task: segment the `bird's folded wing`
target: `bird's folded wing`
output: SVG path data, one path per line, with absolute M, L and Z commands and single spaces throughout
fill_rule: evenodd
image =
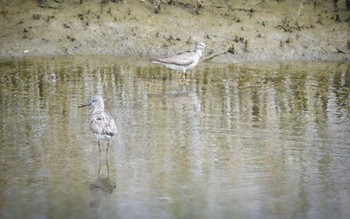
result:
M 159 63 L 168 64 L 172 64 L 176 65 L 185 66 L 192 64 L 194 61 L 193 54 L 189 53 L 184 53 L 186 54 L 177 55 L 172 57 L 161 59 L 153 60 Z
M 96 115 L 92 118 L 90 126 L 92 132 L 96 134 L 104 134 L 108 135 L 113 136 L 116 134 L 117 134 L 117 127 L 114 121 L 109 115 L 105 114 L 98 114 L 100 115 Z

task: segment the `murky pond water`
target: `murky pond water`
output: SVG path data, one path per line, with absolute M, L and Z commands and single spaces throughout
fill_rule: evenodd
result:
M 350 210 L 350 63 L 273 63 L 237 64 L 233 65 L 202 63 L 188 75 L 186 81 L 179 80 L 174 72 L 159 66 L 149 65 L 146 59 L 123 59 L 112 57 L 65 57 L 52 59 L 13 59 L 0 61 L 0 143 L 0 218 L 273 218 L 347 218 Z M 89 129 L 91 110 L 77 107 L 94 94 L 102 95 L 105 100 L 106 109 L 116 120 L 119 132 L 106 155 L 104 141 L 100 155 L 94 134 Z

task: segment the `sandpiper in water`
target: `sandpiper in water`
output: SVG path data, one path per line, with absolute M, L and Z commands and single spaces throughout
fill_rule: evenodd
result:
M 108 151 L 109 143 L 112 138 L 117 134 L 117 127 L 114 120 L 109 114 L 104 111 L 104 102 L 102 97 L 100 96 L 94 96 L 86 103 L 78 107 L 80 108 L 88 106 L 93 106 L 94 108 L 92 117 L 90 123 L 90 128 L 93 133 L 96 137 L 98 142 L 99 151 L 101 152 L 100 141 L 103 140 L 107 140 L 108 142 L 107 148 L 106 151 Z
M 203 52 L 205 48 L 205 44 L 203 43 L 197 43 L 195 47 L 195 48 L 194 52 L 189 52 L 174 56 L 166 58 L 152 60 L 152 62 L 150 63 L 162 64 L 166 66 L 168 68 L 180 71 L 182 71 L 182 77 L 185 78 L 186 70 L 192 68 L 196 66 L 200 60 L 203 54 Z

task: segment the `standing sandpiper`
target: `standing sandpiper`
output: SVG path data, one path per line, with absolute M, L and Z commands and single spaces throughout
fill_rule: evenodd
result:
M 205 44 L 203 43 L 197 43 L 195 47 L 195 48 L 194 52 L 189 52 L 174 56 L 166 58 L 152 60 L 152 62 L 150 63 L 162 64 L 166 66 L 168 68 L 180 71 L 182 71 L 182 78 L 185 79 L 186 70 L 192 68 L 196 66 L 200 60 L 203 54 L 203 52 L 205 48 Z
M 102 97 L 100 96 L 93 96 L 88 102 L 80 106 L 79 107 L 79 108 L 89 106 L 94 106 L 93 114 L 90 123 L 90 127 L 91 131 L 95 134 L 96 137 L 98 142 L 99 150 L 101 153 L 100 140 L 107 140 L 108 142 L 107 148 L 106 150 L 108 153 L 109 142 L 113 137 L 113 136 L 117 134 L 117 127 L 114 120 L 109 114 L 104 111 L 104 102 Z

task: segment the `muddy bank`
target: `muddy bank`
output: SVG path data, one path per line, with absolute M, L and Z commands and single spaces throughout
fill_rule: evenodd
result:
M 331 1 L 327 0 L 311 1 L 246 1 L 246 3 L 237 3 L 223 0 L 215 1 L 176 1 L 172 4 L 161 4 L 157 6 L 156 1 L 131 1 L 102 3 L 98 0 L 83 1 L 82 5 L 79 0 L 48 0 L 43 3 L 38 1 L 24 1 L 20 0 L 8 1 L 3 0 L 2 5 L 0 43 L 0 57 L 73 55 L 104 54 L 123 56 L 157 57 L 167 55 L 171 55 L 188 50 L 192 50 L 196 41 L 203 41 L 207 46 L 204 59 L 220 62 L 262 61 L 269 60 L 315 60 L 350 61 L 350 11 L 346 9 L 345 1 L 339 1 L 336 9 Z

